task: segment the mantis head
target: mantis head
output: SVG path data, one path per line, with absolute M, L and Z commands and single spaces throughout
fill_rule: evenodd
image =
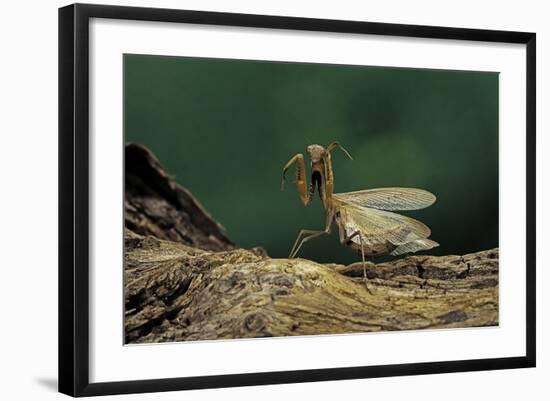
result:
M 322 160 L 326 153 L 326 149 L 323 146 L 315 144 L 313 144 L 308 146 L 306 150 L 309 155 L 310 159 L 312 163 L 316 163 Z
M 319 165 L 317 163 L 324 161 L 326 156 L 330 154 L 333 149 L 338 148 L 343 151 L 350 160 L 353 160 L 350 154 L 337 142 L 333 142 L 326 147 L 316 144 L 309 145 L 306 149 L 307 152 L 311 161 L 312 166 L 317 165 L 315 169 L 319 169 Z M 292 157 L 283 168 L 283 171 L 281 185 L 281 190 L 284 190 L 285 173 L 294 163 L 299 162 L 297 173 L 300 177 L 304 172 L 304 159 L 303 154 L 299 153 Z
M 338 148 L 351 160 L 353 160 L 351 156 L 348 151 L 341 146 L 338 142 L 333 142 L 325 148 L 323 146 L 316 144 L 309 145 L 306 150 L 310 157 L 312 163 L 315 163 L 321 161 L 327 153 L 331 153 L 332 149 Z

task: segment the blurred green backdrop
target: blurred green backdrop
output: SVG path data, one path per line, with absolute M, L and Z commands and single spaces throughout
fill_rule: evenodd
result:
M 432 228 L 432 238 L 442 245 L 430 254 L 460 254 L 498 246 L 498 73 L 271 62 L 134 55 L 124 55 L 124 76 L 125 141 L 146 144 L 180 183 L 191 190 L 217 221 L 223 223 L 229 238 L 244 247 L 263 246 L 272 257 L 286 257 L 300 228 L 323 229 L 324 215 L 318 197 L 310 207 L 304 209 L 292 184 L 293 170 L 284 193 L 280 191 L 281 169 L 291 156 L 313 143 L 325 145 L 337 139 L 355 158 L 351 162 L 340 152 L 334 151 L 335 191 L 340 192 L 387 186 L 408 186 L 429 189 L 439 198 L 429 209 L 405 213 L 426 223 Z M 308 242 L 299 255 L 322 262 L 348 263 L 359 259 L 339 243 L 336 229 L 331 236 Z

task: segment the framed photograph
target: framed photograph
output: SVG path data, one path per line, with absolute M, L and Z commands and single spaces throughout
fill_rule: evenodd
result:
M 74 396 L 83 396 L 531 367 L 535 366 L 535 33 L 209 12 L 77 4 L 59 9 L 59 391 Z

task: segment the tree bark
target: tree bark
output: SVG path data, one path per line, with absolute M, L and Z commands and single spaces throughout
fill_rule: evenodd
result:
M 221 226 L 212 220 L 194 197 L 167 175 L 152 154 L 142 146 L 128 145 L 126 149 L 125 310 L 125 337 L 127 343 L 134 343 L 343 333 L 498 325 L 498 248 L 460 256 L 410 256 L 390 262 L 367 265 L 367 284 L 363 279 L 363 270 L 361 262 L 350 265 L 322 264 L 302 259 L 276 259 L 268 257 L 262 248 L 246 249 L 238 248 L 224 236 Z
M 203 249 L 216 250 L 232 249 L 234 245 L 223 233 L 223 227 L 212 219 L 196 198 L 186 189 L 176 183 L 174 179 L 167 174 L 155 156 L 144 146 L 133 144 L 127 144 L 125 154 L 125 226 L 137 233 L 144 235 L 152 235 L 158 238 L 179 242 Z

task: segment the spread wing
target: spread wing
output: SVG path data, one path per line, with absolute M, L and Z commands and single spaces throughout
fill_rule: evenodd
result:
M 358 206 L 352 203 L 338 203 L 336 218 L 340 220 L 348 235 L 356 231 L 360 231 L 364 242 L 368 245 L 383 244 L 390 243 L 397 246 L 407 244 L 414 241 L 428 238 L 432 231 L 424 224 L 416 220 L 409 217 L 386 211 L 363 207 Z
M 402 188 L 395 187 L 391 188 L 379 188 L 343 193 L 333 194 L 333 198 L 343 202 L 350 203 L 364 207 L 382 210 L 416 210 L 425 208 L 431 205 L 435 202 L 436 198 L 433 194 L 425 190 L 413 188 Z

